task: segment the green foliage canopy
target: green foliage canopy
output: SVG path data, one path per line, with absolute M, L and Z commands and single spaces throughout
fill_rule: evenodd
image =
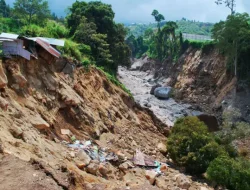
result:
M 218 45 L 218 47 L 228 58 L 228 69 L 235 73 L 233 74 L 238 77 L 239 74 L 238 71 L 240 69 L 244 71 L 246 69 L 245 65 L 239 65 L 238 63 L 239 57 L 240 59 L 241 54 L 247 51 L 249 52 L 250 46 L 250 27 L 249 22 L 250 18 L 248 14 L 247 13 L 241 14 L 237 13 L 237 14 L 230 15 L 228 16 L 226 21 L 222 21 L 214 25 L 214 27 L 212 31 L 213 37 Z M 247 67 L 248 69 L 249 71 L 249 67 Z
M 210 162 L 219 156 L 219 155 L 226 154 L 224 150 L 215 142 L 211 135 L 208 131 L 207 126 L 196 117 L 188 117 L 177 120 L 174 126 L 168 139 L 167 144 L 168 151 L 170 156 L 176 164 L 186 167 L 187 172 L 194 174 L 200 174 L 206 171 L 207 167 L 208 167 Z
M 16 0 L 14 3 L 14 7 L 13 14 L 18 18 L 20 18 L 25 22 L 29 24 L 34 23 L 43 23 L 46 19 L 50 17 L 50 12 L 48 4 L 48 1 L 40 0 Z

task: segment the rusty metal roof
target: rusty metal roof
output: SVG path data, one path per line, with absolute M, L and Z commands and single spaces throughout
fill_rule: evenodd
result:
M 60 57 L 61 53 L 56 50 L 56 49 L 51 46 L 49 42 L 44 40 L 45 39 L 40 38 L 36 38 L 35 42 L 36 40 L 36 44 L 37 43 L 52 55 L 58 58 Z

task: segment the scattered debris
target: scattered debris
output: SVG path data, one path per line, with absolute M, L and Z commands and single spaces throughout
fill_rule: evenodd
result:
M 72 132 L 68 129 L 61 129 L 61 134 L 64 135 L 70 135 L 71 133 Z

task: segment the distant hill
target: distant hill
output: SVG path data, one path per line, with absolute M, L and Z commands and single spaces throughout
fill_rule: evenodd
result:
M 179 28 L 177 29 L 176 33 L 180 33 L 178 32 L 193 34 L 202 35 L 211 36 L 211 31 L 214 25 L 213 23 L 209 23 L 194 21 L 183 18 L 182 20 L 177 20 L 176 22 Z M 146 29 L 151 28 L 156 29 L 157 26 L 156 23 L 145 24 L 141 23 L 135 23 L 131 24 L 128 24 L 127 27 L 130 30 L 129 35 L 132 34 L 136 36 L 137 37 L 143 35 Z M 162 22 L 161 26 L 162 25 L 163 26 L 166 22 Z

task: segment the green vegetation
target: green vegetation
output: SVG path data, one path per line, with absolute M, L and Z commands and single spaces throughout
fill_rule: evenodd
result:
M 109 73 L 105 71 L 106 70 L 102 67 L 96 67 L 98 70 L 104 73 L 108 80 L 114 84 L 122 89 L 128 94 L 129 94 L 130 97 L 133 98 L 133 96 L 130 91 L 131 90 L 129 90 L 120 82 L 118 81 L 120 80 L 117 80 L 116 76 Z
M 216 143 L 212 136 L 208 131 L 207 126 L 196 117 L 188 117 L 177 120 L 172 130 L 167 142 L 167 146 L 169 154 L 173 161 L 180 166 L 184 166 L 189 173 L 196 174 L 200 174 L 204 173 L 209 165 L 209 163 L 219 156 L 222 155 L 226 155 L 226 151 Z
M 0 32 L 7 32 L 20 34 L 31 37 L 39 36 L 42 37 L 58 38 L 65 39 L 65 46 L 57 48 L 64 54 L 62 55 L 80 61 L 82 65 L 87 67 L 92 64 L 96 65 L 101 70 L 102 70 L 110 81 L 120 87 L 129 94 L 131 94 L 116 78 L 116 72 L 119 65 L 129 66 L 130 62 L 129 59 L 131 52 L 128 46 L 125 42 L 125 36 L 127 35 L 127 31 L 123 25 L 114 22 L 114 13 L 110 5 L 100 2 L 81 2 L 77 1 L 69 8 L 69 12 L 66 18 L 67 19 L 59 18 L 53 13 L 51 15 L 48 4 L 48 1 L 44 0 L 16 0 L 12 9 L 8 6 L 4 0 L 0 0 Z
M 105 4 L 101 2 L 88 2 L 90 3 L 76 1 L 69 10 L 71 12 L 67 17 L 67 24 L 70 29 L 70 34 L 76 42 L 85 44 L 91 46 L 91 52 L 97 66 L 101 66 L 107 71 L 115 75 L 116 75 L 118 64 L 129 66 L 130 63 L 129 58 L 131 52 L 129 48 L 124 41 L 126 34 L 126 30 L 122 24 L 116 24 L 114 21 L 114 13 L 110 5 Z
M 223 157 L 216 158 L 215 160 L 211 162 L 207 170 L 207 174 L 209 179 L 215 181 L 219 184 L 225 186 L 230 189 L 239 190 L 249 190 L 250 188 L 250 162 L 246 160 L 242 159 L 234 159 L 227 156 L 223 156 Z
M 214 28 L 212 32 L 215 40 L 219 49 L 223 53 L 227 56 L 228 60 L 227 66 L 229 71 L 240 79 L 245 79 L 249 77 L 250 70 L 250 66 L 249 62 L 250 56 L 249 54 L 250 50 L 250 22 L 249 24 L 250 18 L 247 13 L 242 14 L 236 13 L 238 14 L 229 15 L 226 21 L 222 21 L 216 24 L 215 24 Z
M 144 35 L 143 37 L 141 36 L 137 38 L 133 35 L 129 36 L 126 41 L 132 51 L 132 55 L 136 57 L 140 57 L 141 56 L 145 53 L 151 57 L 162 61 L 163 60 L 170 57 L 174 60 L 175 60 L 179 57 L 181 48 L 181 42 L 182 44 L 181 38 L 176 37 L 176 33 L 175 32 L 178 27 L 176 23 L 172 21 L 166 22 L 164 26 L 160 23 L 165 19 L 163 15 L 158 12 L 157 10 L 153 10 L 152 15 L 155 19 L 158 24 L 157 25 L 158 29 L 155 31 L 151 29 L 150 28 L 146 30 Z
M 214 25 L 213 23 L 208 23 L 191 20 L 185 19 L 187 18 L 182 18 L 181 20 L 177 20 L 176 23 L 178 27 L 178 29 L 176 29 L 176 33 L 181 33 L 179 32 L 191 34 L 204 35 L 211 36 L 211 31 Z M 143 36 L 146 31 L 146 30 L 150 29 L 154 31 L 155 30 L 157 29 L 157 24 L 155 23 L 152 23 L 148 24 L 132 24 L 127 26 L 127 27 L 129 30 L 128 36 L 133 35 L 136 37 Z M 162 26 L 165 25 L 166 21 L 162 21 L 160 25 Z
M 7 32 L 16 33 L 31 37 L 38 36 L 42 37 L 61 38 L 67 39 L 64 48 L 58 48 L 68 56 L 81 61 L 84 65 L 92 63 L 104 68 L 105 71 L 115 75 L 119 64 L 122 65 L 129 66 L 130 62 L 129 58 L 131 53 L 129 48 L 124 39 L 127 33 L 127 31 L 122 24 L 118 24 L 114 22 L 114 13 L 110 5 L 100 2 L 81 2 L 77 1 L 69 8 L 69 12 L 66 19 L 58 18 L 53 12 L 51 15 L 48 4 L 48 1 L 44 0 L 40 1 L 36 0 L 15 0 L 13 10 L 8 6 L 4 0 L 0 0 L 0 32 Z
M 197 117 L 188 117 L 177 120 L 167 141 L 167 147 L 170 156 L 177 165 L 185 167 L 187 172 L 194 174 L 201 174 L 205 171 L 208 179 L 219 185 L 221 185 L 230 189 L 241 190 L 246 190 L 250 189 L 250 161 L 245 157 L 249 154 L 246 149 L 240 149 L 238 154 L 232 144 L 232 142 L 249 136 L 250 132 L 250 128 L 249 124 L 241 122 L 236 122 L 240 115 L 237 110 L 228 110 L 223 116 L 223 126 L 222 130 L 213 134 L 208 132 L 207 128 L 204 123 L 200 121 Z
M 14 8 L 12 12 L 13 16 L 14 16 L 19 19 L 25 24 L 29 24 L 33 23 L 35 24 L 44 23 L 46 19 L 50 16 L 50 12 L 48 4 L 48 1 L 40 0 L 31 0 L 33 1 L 27 0 L 16 0 L 14 3 Z

